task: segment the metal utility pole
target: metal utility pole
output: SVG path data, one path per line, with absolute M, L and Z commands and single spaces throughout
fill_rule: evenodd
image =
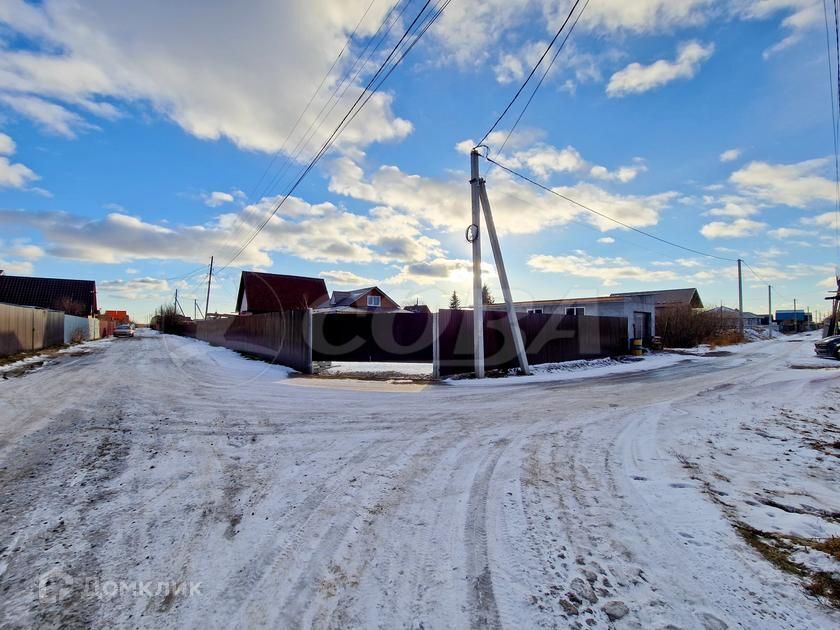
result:
M 472 245 L 473 295 L 474 358 L 475 374 L 476 378 L 484 378 L 483 308 L 481 270 L 480 219 L 479 164 L 479 153 L 474 148 L 471 152 L 471 199 L 472 223 L 468 229 L 467 236 Z
M 205 310 L 204 313 L 204 318 L 206 319 L 209 313 L 209 303 L 211 284 L 212 280 L 213 266 L 213 257 L 211 255 L 208 281 Z
M 529 375 L 529 366 L 521 332 L 513 305 L 512 296 L 497 235 L 484 180 L 479 178 L 479 185 L 480 201 L 483 208 L 487 229 L 504 298 L 514 344 L 521 370 L 525 375 Z
M 739 332 L 743 337 L 744 331 L 743 302 L 742 279 L 742 260 L 739 258 L 737 262 L 738 264 L 738 288 L 739 310 Z
M 768 285 L 768 338 L 772 338 L 772 323 L 773 319 L 772 314 L 772 289 L 771 285 Z

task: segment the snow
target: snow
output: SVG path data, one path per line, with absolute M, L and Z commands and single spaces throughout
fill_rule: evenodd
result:
M 604 377 L 644 372 L 679 365 L 686 365 L 704 360 L 694 357 L 688 357 L 670 353 L 659 353 L 644 356 L 641 360 L 626 359 L 618 360 L 609 358 L 589 360 L 580 360 L 557 363 L 531 365 L 531 374 L 527 376 L 519 375 L 479 380 L 471 378 L 455 378 L 448 380 L 447 384 L 463 387 L 503 387 L 513 385 L 523 385 Z
M 144 334 L 107 344 L 102 350 L 0 383 L 0 581 L 3 621 L 10 626 L 253 627 L 768 628 L 840 628 L 840 612 L 807 593 L 804 581 L 773 566 L 740 536 L 738 522 L 777 535 L 825 537 L 835 533 L 840 505 L 840 451 L 830 450 L 837 437 L 840 382 L 836 369 L 791 368 L 812 358 L 814 337 L 751 343 L 731 356 L 690 357 L 665 353 L 624 365 L 605 362 L 540 368 L 533 377 L 455 381 L 451 386 L 290 377 L 290 369 L 262 363 L 201 342 L 166 335 Z M 109 597 L 85 596 L 84 580 L 199 583 L 199 593 L 138 592 Z M 60 601 L 38 600 L 38 577 L 57 568 L 73 578 L 73 588 Z M 809 567 L 828 566 L 826 555 L 802 549 L 793 559 Z
M 333 361 L 320 368 L 317 373 L 330 376 L 346 374 L 373 376 L 395 374 L 410 376 L 432 377 L 432 363 L 405 363 L 383 362 L 357 362 Z

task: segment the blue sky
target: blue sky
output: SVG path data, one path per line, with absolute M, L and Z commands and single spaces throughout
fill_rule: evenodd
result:
M 244 7 L 224 2 L 148 2 L 129 7 L 115 3 L 0 0 L 0 267 L 8 273 L 96 279 L 102 308 L 127 308 L 141 320 L 178 288 L 185 304 L 204 300 L 204 268 L 211 255 L 224 268 L 350 105 L 373 70 L 373 57 L 331 111 L 333 89 L 351 71 L 393 4 L 387 0 L 256 2 Z M 636 0 L 591 0 L 543 86 L 501 154 L 501 141 L 518 113 L 517 107 L 488 141 L 492 156 L 550 187 L 640 229 L 723 258 L 744 258 L 759 277 L 745 271 L 745 307 L 766 312 L 766 284 L 775 286 L 777 307 L 798 304 L 821 310 L 837 264 L 834 164 L 829 76 L 822 0 Z M 211 298 L 211 310 L 232 311 L 241 268 L 325 277 L 331 290 L 377 283 L 398 301 L 444 306 L 455 289 L 466 302 L 470 293 L 469 246 L 462 235 L 469 220 L 468 149 L 492 125 L 572 5 L 544 0 L 456 0 L 251 245 L 221 273 Z M 737 305 L 735 264 L 673 248 L 617 226 L 484 163 L 483 168 L 516 299 L 603 295 L 609 292 L 696 286 L 707 305 Z M 423 2 L 403 0 L 404 13 L 374 58 L 378 62 Z M 487 281 L 499 297 L 489 247 L 485 246 Z M 358 22 L 359 30 L 331 73 L 326 73 Z M 310 127 L 314 131 L 295 158 L 292 149 Z M 332 113 L 318 126 L 321 110 Z

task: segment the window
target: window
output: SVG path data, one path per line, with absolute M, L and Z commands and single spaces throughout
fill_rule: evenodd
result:
M 368 295 L 367 298 L 367 307 L 381 307 L 381 296 L 375 295 Z
M 566 315 L 579 316 L 583 316 L 585 311 L 584 307 L 567 307 L 566 310 Z
M 530 308 L 532 309 L 527 309 L 527 313 L 530 314 L 543 314 L 543 309 L 541 308 Z

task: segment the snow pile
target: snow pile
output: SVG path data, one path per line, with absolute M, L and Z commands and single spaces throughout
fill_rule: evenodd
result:
M 703 360 L 698 357 L 688 357 L 670 353 L 648 354 L 642 359 L 628 357 L 621 359 L 602 358 L 589 360 L 579 360 L 557 363 L 539 364 L 530 366 L 531 375 L 525 376 L 512 376 L 504 378 L 486 378 L 480 380 L 466 377 L 447 379 L 447 383 L 460 386 L 487 387 L 518 385 L 570 380 L 646 372 L 679 364 Z M 516 374 L 516 369 L 510 371 L 511 375 Z
M 327 376 L 346 375 L 368 376 L 372 377 L 392 375 L 431 377 L 433 367 L 431 363 L 406 363 L 384 362 L 365 362 L 335 361 L 320 365 L 317 370 L 318 374 Z
M 51 355 L 45 354 L 39 354 L 37 355 L 29 356 L 14 362 L 0 366 L 0 374 L 8 373 L 35 364 L 44 363 L 51 358 Z

